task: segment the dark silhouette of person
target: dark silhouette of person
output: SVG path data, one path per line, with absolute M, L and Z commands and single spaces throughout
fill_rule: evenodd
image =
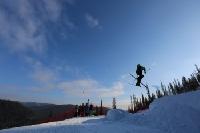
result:
M 89 114 L 89 107 L 88 103 L 86 103 L 85 108 L 85 116 L 88 116 Z
M 89 110 L 89 115 L 92 115 L 93 107 L 92 103 L 91 105 L 90 103 Z
M 79 113 L 78 109 L 79 111 L 79 106 L 77 105 L 75 105 L 75 117 L 78 117 L 78 111 Z
M 137 81 L 136 86 L 140 86 L 142 78 L 144 77 L 143 72 L 143 70 L 146 75 L 146 71 L 145 67 L 144 67 L 139 64 L 138 63 L 136 73 L 138 77 L 137 76 Z

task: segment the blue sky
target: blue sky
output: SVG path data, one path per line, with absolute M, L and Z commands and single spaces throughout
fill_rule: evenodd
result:
M 98 105 L 100 104 L 100 99 L 103 99 L 104 105 L 110 106 L 112 103 L 112 98 L 116 96 L 117 102 L 119 107 L 127 108 L 131 93 L 139 96 L 143 93 L 146 93 L 144 88 L 138 88 L 127 83 L 134 82 L 128 74 L 135 72 L 136 65 L 139 63 L 144 65 L 149 70 L 142 82 L 148 83 L 153 93 L 155 90 L 154 86 L 159 86 L 161 81 L 166 84 L 176 78 L 181 79 L 182 75 L 188 77 L 195 69 L 194 64 L 200 65 L 199 57 L 200 41 L 200 2 L 193 0 L 189 1 L 179 0 L 160 1 L 156 0 L 149 1 L 133 0 L 103 0 L 99 1 L 95 0 L 17 0 L 0 0 L 0 98 L 23 101 L 45 102 L 59 104 L 78 104 L 90 98 L 91 102 Z

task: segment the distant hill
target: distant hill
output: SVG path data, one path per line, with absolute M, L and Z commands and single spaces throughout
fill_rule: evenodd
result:
M 28 125 L 36 124 L 45 122 L 62 120 L 65 119 L 74 117 L 75 109 L 75 105 L 58 105 L 46 103 L 26 102 L 22 102 L 6 100 L 0 99 L 0 129 L 8 128 L 13 127 Z
M 44 103 L 30 102 L 21 102 L 21 104 L 27 107 L 32 108 L 30 107 L 35 107 L 48 106 L 52 106 L 50 105 L 54 106 L 54 104 Z
M 32 124 L 32 122 L 31 118 L 32 118 L 34 113 L 33 112 L 32 110 L 24 106 L 20 103 L 16 101 L 2 100 L 0 98 L 0 129 L 7 128 L 15 126 L 20 126 Z
M 59 121 L 74 117 L 76 114 L 77 116 L 75 105 L 67 104 L 69 105 L 58 105 L 46 103 L 27 102 L 23 102 L 4 100 L 0 99 L 0 129 L 15 127 L 21 126 L 38 124 L 43 123 L 57 121 Z M 102 115 L 106 114 L 109 108 L 103 107 L 102 111 L 103 113 Z M 100 107 L 96 107 L 99 109 L 96 109 L 100 111 Z
M 43 103 L 27 102 L 25 103 L 21 103 L 25 106 L 34 112 L 34 116 L 33 119 L 38 122 L 38 121 L 42 121 L 48 119 L 50 117 L 56 116 L 56 115 L 73 110 L 75 111 L 75 105 L 59 105 L 44 103 Z M 70 118 L 72 117 L 71 115 Z

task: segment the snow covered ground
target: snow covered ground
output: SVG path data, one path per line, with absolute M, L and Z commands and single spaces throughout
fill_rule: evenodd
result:
M 151 104 L 150 109 L 144 112 L 135 114 L 130 114 L 122 110 L 110 110 L 106 117 L 94 117 L 78 118 L 68 119 L 64 121 L 47 123 L 38 125 L 29 126 L 0 130 L 0 133 L 107 133 L 111 132 L 118 133 L 190 133 L 200 133 L 200 91 L 192 92 L 174 96 L 170 96 L 161 98 L 156 100 Z

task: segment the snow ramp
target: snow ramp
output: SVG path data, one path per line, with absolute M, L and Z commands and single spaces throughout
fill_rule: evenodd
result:
M 129 118 L 127 118 L 127 120 L 135 125 L 139 125 L 143 126 L 148 127 L 151 129 L 158 129 L 166 133 L 200 133 L 200 91 L 193 91 L 195 92 L 191 92 L 172 96 L 168 96 L 158 99 L 157 99 L 150 105 L 150 109 L 142 113 L 138 113 L 133 115 Z

